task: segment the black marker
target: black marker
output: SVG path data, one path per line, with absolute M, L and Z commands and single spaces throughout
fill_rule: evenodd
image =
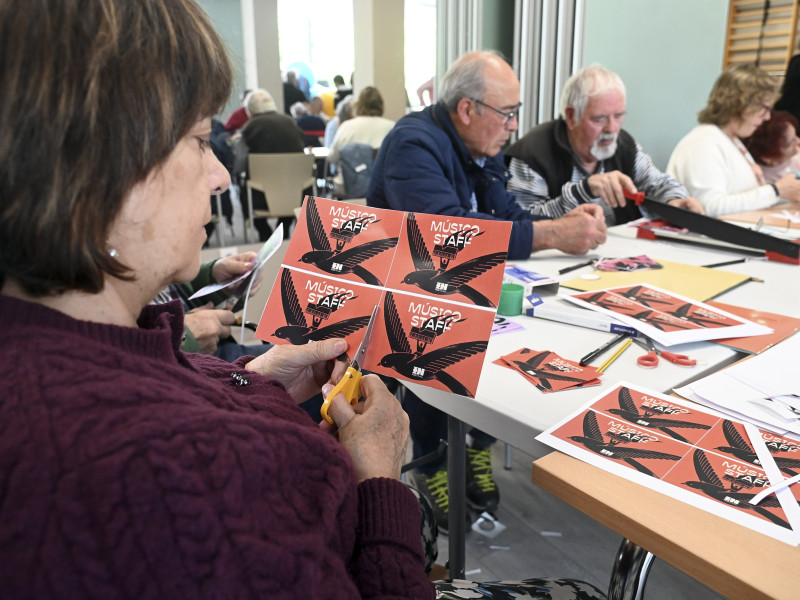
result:
M 596 261 L 593 259 L 588 261 L 578 264 L 563 268 L 558 271 L 559 274 L 564 274 L 583 267 L 591 265 Z
M 579 366 L 585 366 L 609 349 L 630 336 L 626 333 L 621 333 L 583 357 L 579 362 Z

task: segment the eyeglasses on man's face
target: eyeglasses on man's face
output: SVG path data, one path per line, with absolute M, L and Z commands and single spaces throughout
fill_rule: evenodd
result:
M 476 98 L 472 98 L 472 101 L 479 105 L 487 108 L 499 115 L 505 119 L 504 125 L 508 125 L 512 119 L 517 118 L 522 105 L 521 101 L 511 112 L 506 112 L 492 106 Z

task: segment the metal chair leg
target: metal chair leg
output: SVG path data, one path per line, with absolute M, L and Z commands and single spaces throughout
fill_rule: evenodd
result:
M 252 190 L 248 184 L 247 187 L 247 193 L 248 213 L 248 217 L 244 219 L 244 239 L 245 243 L 249 243 L 249 227 L 253 225 L 254 221 L 253 215 L 253 211 Z
M 651 553 L 627 539 L 623 539 L 614 564 L 608 592 L 608 600 L 642 600 L 644 593 L 647 578 L 655 556 Z

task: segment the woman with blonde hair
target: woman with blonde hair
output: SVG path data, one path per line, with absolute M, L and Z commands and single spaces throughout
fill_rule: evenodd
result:
M 766 182 L 762 171 L 741 140 L 752 135 L 760 124 L 770 118 L 772 106 L 778 94 L 778 81 L 754 65 L 737 65 L 728 68 L 719 76 L 712 89 L 705 108 L 698 115 L 699 125 L 687 134 L 677 145 L 670 158 L 667 169 L 670 174 L 685 185 L 690 195 L 700 200 L 707 215 L 716 216 L 765 208 L 773 205 L 784 199 L 800 203 L 800 182 L 794 175 L 787 175 L 770 184 Z

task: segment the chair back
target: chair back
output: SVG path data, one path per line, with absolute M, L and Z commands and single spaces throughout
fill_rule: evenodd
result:
M 374 149 L 367 144 L 353 142 L 345 145 L 339 151 L 339 164 L 344 182 L 346 199 L 366 197 L 375 155 Z
M 257 211 L 256 217 L 294 217 L 294 209 L 302 203 L 303 191 L 314 184 L 313 168 L 315 156 L 301 152 L 288 153 L 248 154 L 249 178 L 247 182 L 248 189 L 257 189 L 266 195 L 267 211 Z

